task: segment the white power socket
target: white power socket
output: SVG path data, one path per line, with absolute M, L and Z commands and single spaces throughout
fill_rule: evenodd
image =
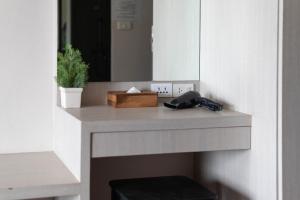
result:
M 173 84 L 173 97 L 178 97 L 185 93 L 190 91 L 194 91 L 194 84 Z
M 151 91 L 156 92 L 157 92 L 159 98 L 160 97 L 172 97 L 173 95 L 173 84 L 171 83 L 154 83 L 152 84 L 151 85 Z

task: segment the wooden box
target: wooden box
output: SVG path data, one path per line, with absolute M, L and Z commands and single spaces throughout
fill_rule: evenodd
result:
M 107 94 L 107 100 L 108 104 L 114 107 L 119 108 L 127 108 L 146 107 L 156 107 L 158 104 L 158 97 L 157 93 L 149 91 L 144 91 L 141 93 L 136 93 L 130 94 L 123 91 L 109 91 Z

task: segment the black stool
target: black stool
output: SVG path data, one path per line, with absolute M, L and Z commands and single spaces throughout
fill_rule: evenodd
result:
M 186 177 L 178 176 L 173 176 L 171 177 L 166 177 L 146 178 L 136 179 L 118 180 L 112 181 L 109 183 L 112 189 L 112 200 L 217 200 L 217 195 L 209 191 L 205 188 L 200 185 L 196 182 Z

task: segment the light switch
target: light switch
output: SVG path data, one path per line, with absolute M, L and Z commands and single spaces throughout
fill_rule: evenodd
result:
M 126 30 L 124 31 L 132 30 L 133 28 L 133 23 L 130 21 L 118 21 L 117 24 L 117 30 Z

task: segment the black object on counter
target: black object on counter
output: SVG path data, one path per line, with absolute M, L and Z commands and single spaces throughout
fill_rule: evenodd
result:
M 200 107 L 204 107 L 212 111 L 219 111 L 223 110 L 223 105 L 220 104 L 209 99 L 201 97 L 200 93 L 195 91 L 191 91 L 184 94 L 177 98 L 176 98 L 169 102 L 164 103 L 164 107 L 165 106 L 172 109 L 181 109 L 192 108 L 197 106 Z
M 112 200 L 217 200 L 217 195 L 211 192 L 196 182 L 186 177 L 180 176 L 173 176 L 171 177 L 164 177 L 146 178 L 136 179 L 118 180 L 112 181 L 109 183 L 112 189 Z

